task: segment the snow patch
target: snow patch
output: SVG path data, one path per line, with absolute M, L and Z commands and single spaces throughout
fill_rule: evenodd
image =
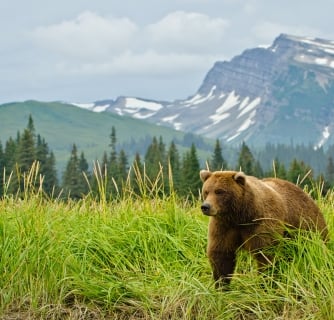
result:
M 182 123 L 174 123 L 174 129 L 180 131 L 182 128 Z
M 92 110 L 94 106 L 94 103 L 72 103 L 70 104 L 78 107 L 79 107 L 83 109 Z
M 261 99 L 262 98 L 259 97 L 255 98 L 252 102 L 247 105 L 249 106 L 244 107 L 244 108 L 237 117 L 238 118 L 239 118 L 243 115 L 251 111 L 257 107 L 261 101 Z
M 252 119 L 254 118 L 256 114 L 256 110 L 253 110 L 251 114 L 249 116 L 238 129 L 237 132 L 241 132 L 247 130 L 251 125 L 255 123 L 256 122 Z
M 180 115 L 178 114 L 168 117 L 162 118 L 162 121 L 165 122 L 171 123 Z
M 228 138 L 227 139 L 228 143 L 229 142 L 236 138 L 240 135 L 240 132 L 239 132 L 234 135 Z
M 147 109 L 153 111 L 157 111 L 159 110 L 164 107 L 159 103 L 154 102 L 150 101 L 141 100 L 136 98 L 130 98 L 125 98 L 125 108 L 130 109 Z
M 223 105 L 218 108 L 217 107 L 216 114 L 220 114 L 225 112 L 229 110 L 239 103 L 239 96 L 234 94 L 236 93 L 233 90 L 228 96 L 224 102 Z
M 216 109 L 215 114 L 211 115 L 209 118 L 213 120 L 213 122 L 212 124 L 214 125 L 227 118 L 230 116 L 230 113 L 226 112 L 228 111 L 239 103 L 239 96 L 234 94 L 236 93 L 233 91 L 232 91 L 225 100 L 223 104 L 219 107 Z
M 145 114 L 146 115 L 141 114 L 138 112 L 139 113 L 135 113 L 133 116 L 133 118 L 141 119 L 145 119 L 150 117 L 154 115 L 155 113 L 156 112 Z
M 179 117 L 179 114 L 176 114 L 168 117 L 161 118 L 163 119 L 160 119 L 164 122 L 172 124 L 175 130 L 181 130 L 182 126 L 182 123 L 178 122 L 175 122 L 173 121 Z
M 324 145 L 324 144 L 328 139 L 330 136 L 329 127 L 327 126 L 323 128 L 322 136 L 320 140 L 317 145 L 314 146 L 314 150 L 316 150 Z
M 106 110 L 109 106 L 108 104 L 106 105 L 95 106 L 93 110 L 95 112 L 102 112 Z
M 106 110 L 109 106 L 109 104 L 105 105 L 97 106 L 96 107 L 94 103 L 72 103 L 70 104 L 80 108 L 95 112 L 102 112 Z
M 190 99 L 183 102 L 183 104 L 187 106 L 191 106 L 199 104 L 204 102 L 208 100 L 212 100 L 214 97 L 214 91 L 216 90 L 216 86 L 214 85 L 211 89 L 209 93 L 205 96 L 203 96 L 199 94 L 197 94 Z
M 209 117 L 209 118 L 213 120 L 212 126 L 213 125 L 215 125 L 221 121 L 229 117 L 230 115 L 230 113 L 225 113 L 221 114 L 215 114 Z
M 202 95 L 198 94 L 197 94 L 190 99 L 183 102 L 183 104 L 187 105 L 191 105 L 192 104 L 196 101 L 202 98 Z
M 328 60 L 326 59 L 328 58 L 316 58 L 315 61 L 316 64 L 325 65 L 326 65 Z
M 249 102 L 249 99 L 251 98 L 247 97 L 245 98 L 244 99 L 241 103 L 238 109 L 239 110 L 243 109 Z
M 121 116 L 124 115 L 123 110 L 119 108 L 115 108 L 116 113 Z
M 236 138 L 244 131 L 248 129 L 251 125 L 255 123 L 256 122 L 252 119 L 254 118 L 256 114 L 256 110 L 253 110 L 249 116 L 241 125 L 237 130 L 236 133 L 228 138 L 227 139 L 228 143 L 229 142 Z

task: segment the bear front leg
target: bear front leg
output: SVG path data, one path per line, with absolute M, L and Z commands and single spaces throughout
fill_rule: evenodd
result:
M 222 288 L 230 283 L 232 275 L 234 271 L 236 263 L 236 252 L 229 252 L 213 251 L 208 253 L 209 260 L 212 268 L 213 273 L 213 277 L 215 281 L 215 286 L 217 289 Z

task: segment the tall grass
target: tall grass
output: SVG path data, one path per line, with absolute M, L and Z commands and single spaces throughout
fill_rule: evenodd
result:
M 5 196 L 0 202 L 0 319 L 7 319 L 322 319 L 333 319 L 334 309 L 334 266 L 333 241 L 326 244 L 315 234 L 307 235 L 300 233 L 295 238 L 283 241 L 276 250 L 276 259 L 272 267 L 263 274 L 258 274 L 254 261 L 245 253 L 240 253 L 236 273 L 228 290 L 219 292 L 214 289 L 210 268 L 205 254 L 207 226 L 207 219 L 199 213 L 198 204 L 185 202 L 172 193 L 168 196 L 161 196 L 158 180 L 151 184 L 144 182 L 146 177 L 141 177 L 141 196 L 133 197 L 130 185 L 124 186 L 125 191 L 118 199 L 108 201 L 103 192 L 104 182 L 100 180 L 102 194 L 96 199 L 90 196 L 78 202 L 64 201 L 44 198 L 40 188 L 32 188 L 35 182 L 40 185 L 40 178 L 32 179 L 29 191 L 20 196 Z M 330 193 L 318 202 L 326 217 L 333 240 L 333 218 L 334 193 Z

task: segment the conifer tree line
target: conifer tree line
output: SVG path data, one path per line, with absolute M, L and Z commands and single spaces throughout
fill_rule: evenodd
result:
M 195 143 L 181 154 L 174 140 L 167 146 L 161 137 L 153 137 L 151 143 L 144 154 L 136 153 L 131 162 L 124 149 L 118 149 L 116 128 L 112 126 L 110 136 L 109 151 L 105 151 L 99 160 L 95 162 L 93 168 L 88 164 L 83 151 L 79 151 L 75 143 L 72 146 L 68 161 L 59 182 L 56 167 L 56 160 L 45 139 L 36 133 L 32 117 L 29 116 L 28 124 L 22 133 L 18 132 L 15 139 L 9 138 L 4 145 L 0 142 L 0 196 L 11 194 L 18 194 L 24 190 L 24 180 L 32 165 L 37 161 L 39 165 L 39 173 L 43 181 L 43 192 L 49 196 L 62 194 L 63 198 L 79 199 L 90 193 L 99 196 L 102 187 L 104 192 L 112 198 L 121 195 L 125 187 L 131 186 L 131 190 L 135 193 L 140 194 L 154 190 L 159 194 L 169 194 L 173 189 L 180 197 L 198 196 L 201 185 L 199 174 L 200 169 L 207 167 L 212 171 L 219 170 L 241 170 L 247 174 L 259 177 L 274 176 L 289 180 L 294 183 L 298 182 L 301 186 L 310 185 L 319 180 L 324 182 L 324 192 L 334 185 L 334 162 L 331 152 L 334 148 L 329 148 L 326 156 L 323 150 L 319 150 L 322 161 L 326 160 L 325 170 L 315 175 L 310 165 L 295 157 L 288 163 L 278 157 L 268 160 L 270 156 L 277 154 L 278 148 L 285 148 L 285 154 L 292 151 L 285 146 L 277 146 L 267 145 L 264 150 L 253 154 L 248 145 L 243 143 L 238 151 L 234 164 L 228 163 L 224 155 L 224 149 L 218 139 L 217 139 L 210 158 L 205 161 L 200 161 Z M 267 167 L 262 165 L 263 158 L 267 158 Z M 299 147 L 299 149 L 305 152 L 305 148 Z M 314 157 L 315 150 L 311 150 Z M 268 167 L 268 162 L 272 164 Z M 296 154 L 298 150 L 294 149 Z

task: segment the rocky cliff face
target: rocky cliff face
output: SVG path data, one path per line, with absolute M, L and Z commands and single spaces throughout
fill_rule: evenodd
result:
M 164 102 L 122 97 L 109 104 L 107 111 L 124 114 L 181 130 L 201 134 L 208 137 L 221 139 L 225 143 L 237 144 L 244 141 L 256 146 L 263 145 L 268 142 L 275 143 L 296 143 L 313 144 L 315 148 L 334 142 L 334 42 L 328 40 L 304 38 L 287 35 L 280 35 L 270 47 L 249 49 L 229 61 L 216 62 L 205 78 L 197 93 L 187 99 L 170 102 Z

